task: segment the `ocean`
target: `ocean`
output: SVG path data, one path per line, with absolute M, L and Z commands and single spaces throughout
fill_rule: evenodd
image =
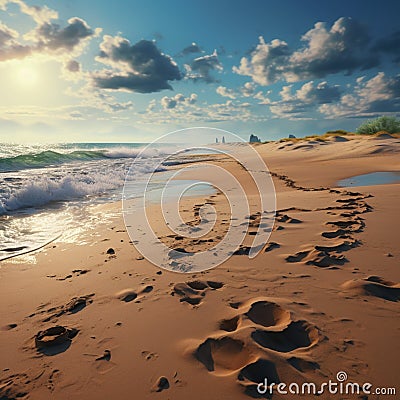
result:
M 68 144 L 30 145 L 0 144 L 0 261 L 38 248 L 62 236 L 66 240 L 71 240 L 83 225 L 104 217 L 90 211 L 98 204 L 121 200 L 122 192 L 127 174 L 130 167 L 129 197 L 143 196 L 143 185 L 149 173 L 165 171 L 162 161 L 168 154 L 173 152 L 174 146 L 150 146 L 143 150 L 148 144 L 140 143 L 66 143 Z M 154 184 L 153 190 L 160 189 L 162 181 Z M 140 162 L 132 164 L 140 152 Z

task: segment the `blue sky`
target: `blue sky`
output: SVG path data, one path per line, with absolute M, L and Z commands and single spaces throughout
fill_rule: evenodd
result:
M 56 1 L 0 0 L 0 141 L 10 142 L 129 141 L 149 141 L 172 130 L 194 126 L 209 126 L 230 130 L 246 139 L 253 132 L 266 141 L 293 134 L 301 136 L 337 129 L 353 130 L 366 119 L 386 114 L 398 116 L 400 112 L 400 33 L 398 21 L 400 6 L 399 1 L 345 1 L 325 2 L 308 0 L 302 1 L 214 1 L 192 2 L 172 0 L 147 2 L 141 1 Z

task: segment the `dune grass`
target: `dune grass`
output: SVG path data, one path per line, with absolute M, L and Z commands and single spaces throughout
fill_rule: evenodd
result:
M 383 116 L 372 120 L 369 120 L 359 126 L 356 131 L 357 134 L 362 134 L 371 135 L 375 134 L 379 132 L 383 133 L 383 132 L 391 134 L 400 133 L 400 119 L 393 117 L 387 116 Z

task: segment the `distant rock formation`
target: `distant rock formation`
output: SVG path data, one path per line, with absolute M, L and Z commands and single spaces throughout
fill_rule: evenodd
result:
M 261 141 L 258 137 L 258 136 L 251 134 L 250 137 L 249 142 L 252 143 L 260 143 Z
M 288 138 L 296 138 L 296 136 L 292 134 L 289 134 Z

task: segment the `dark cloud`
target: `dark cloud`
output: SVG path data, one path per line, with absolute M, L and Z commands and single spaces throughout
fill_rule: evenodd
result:
M 100 71 L 93 75 L 94 83 L 97 87 L 116 90 L 121 89 L 142 93 L 150 93 L 172 88 L 168 81 L 179 80 L 182 78 L 180 70 L 174 61 L 168 56 L 162 53 L 152 41 L 142 40 L 133 45 L 126 39 L 119 37 L 104 36 L 104 39 L 100 46 L 101 51 L 96 60 L 112 67 L 114 69 Z
M 134 105 L 132 105 L 134 104 L 130 101 L 122 103 L 117 102 L 107 103 L 106 106 L 112 112 L 118 112 L 127 110 L 132 109 Z
M 400 31 L 397 31 L 390 35 L 377 41 L 373 48 L 375 51 L 389 54 L 390 55 L 394 56 L 394 61 L 396 62 L 400 62 Z
M 222 71 L 222 65 L 218 59 L 218 55 L 215 50 L 211 55 L 207 55 L 196 58 L 192 61 L 190 65 L 186 64 L 185 67 L 187 71 L 186 77 L 195 81 L 203 81 L 209 83 L 216 82 L 216 79 L 212 75 L 213 71 Z
M 0 61 L 4 61 L 12 59 L 21 58 L 25 57 L 31 53 L 31 48 L 18 43 L 17 39 L 18 35 L 17 32 L 8 27 L 0 22 Z
M 76 47 L 80 45 L 84 40 L 94 36 L 95 33 L 84 20 L 75 17 L 70 19 L 66 27 L 62 28 L 57 24 L 49 22 L 44 23 L 38 26 L 33 33 L 32 36 L 37 42 L 38 48 L 52 51 L 63 50 L 72 51 Z
M 74 54 L 75 56 L 81 52 L 86 41 L 99 33 L 100 29 L 92 30 L 84 20 L 76 17 L 69 19 L 66 26 L 62 27 L 58 24 L 51 21 L 58 18 L 57 12 L 46 7 L 30 6 L 21 0 L 5 0 L 4 7 L 9 3 L 16 3 L 20 8 L 21 12 L 31 17 L 37 24 L 33 30 L 24 35 L 24 39 L 31 42 L 28 44 L 23 44 L 18 41 L 18 33 L 0 22 L 0 61 L 25 57 L 31 54 L 44 53 L 59 56 L 68 52 L 69 55 Z
M 65 69 L 68 71 L 73 73 L 78 72 L 80 71 L 81 67 L 79 62 L 75 60 L 69 60 L 65 65 Z
M 181 55 L 185 56 L 186 55 L 198 53 L 204 52 L 203 51 L 197 44 L 193 42 L 193 43 L 183 49 L 180 54 Z
M 326 104 L 335 102 L 339 100 L 341 96 L 342 92 L 339 86 L 331 86 L 326 82 L 322 82 L 314 86 L 312 81 L 305 84 L 296 93 L 296 99 L 300 100 L 306 103 L 322 104 Z
M 251 77 L 253 81 L 262 85 L 268 85 L 281 80 L 293 82 L 309 79 L 322 78 L 331 74 L 340 73 L 350 74 L 357 69 L 365 70 L 376 66 L 380 63 L 377 54 L 370 49 L 371 40 L 365 27 L 351 18 L 339 18 L 329 30 L 324 23 L 319 22 L 301 38 L 305 45 L 297 50 L 291 50 L 286 42 L 276 39 L 267 44 L 261 36 L 258 46 L 251 52 L 250 58 L 243 57 L 239 66 L 233 68 L 234 72 Z
M 83 114 L 82 113 L 78 111 L 73 111 L 75 112 L 72 112 L 68 115 L 73 119 L 81 119 L 83 118 Z

